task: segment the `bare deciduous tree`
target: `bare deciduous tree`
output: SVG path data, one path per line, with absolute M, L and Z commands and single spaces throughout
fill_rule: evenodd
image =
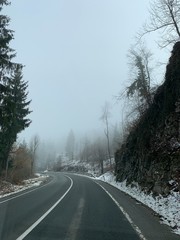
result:
M 109 119 L 111 115 L 110 110 L 110 104 L 107 102 L 106 101 L 102 109 L 102 114 L 100 118 L 105 125 L 105 127 L 104 132 L 107 139 L 107 145 L 108 155 L 110 163 L 110 168 L 112 165 L 111 153 L 110 148 L 110 138 L 109 123 Z
M 104 139 L 102 138 L 96 138 L 98 139 L 94 142 L 93 149 L 93 155 L 95 156 L 93 156 L 98 162 L 100 166 L 100 173 L 103 174 L 104 172 L 104 161 L 106 153 L 106 144 L 104 144 Z
M 180 37 L 180 0 L 156 0 L 151 3 L 149 11 L 150 15 L 150 17 L 149 22 L 145 23 L 142 28 L 142 29 L 138 34 L 138 39 L 142 38 L 145 34 L 155 32 L 157 31 L 160 32 L 160 41 L 158 44 L 161 48 L 165 47 L 171 44 L 176 42 Z
M 35 162 L 37 149 L 39 145 L 40 141 L 40 139 L 38 135 L 36 135 L 31 139 L 30 146 L 31 162 L 31 175 L 33 175 L 34 168 L 34 164 Z
M 113 131 L 112 146 L 113 152 L 115 153 L 118 149 L 120 145 L 123 140 L 123 134 L 121 130 L 120 132 L 120 129 L 119 124 L 116 123 L 113 127 Z
M 29 154 L 29 151 L 26 146 L 22 144 L 22 145 L 19 146 L 13 154 L 12 168 L 10 169 L 9 180 L 14 183 L 18 183 L 25 179 L 29 178 L 31 175 L 30 171 L 31 165 L 31 158 Z
M 74 131 L 73 133 L 72 129 L 69 133 L 66 144 L 66 155 L 68 156 L 69 160 L 73 160 L 74 158 L 75 141 Z

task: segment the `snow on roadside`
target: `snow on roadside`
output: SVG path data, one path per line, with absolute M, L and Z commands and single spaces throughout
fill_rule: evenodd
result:
M 150 194 L 146 194 L 142 191 L 137 183 L 133 183 L 133 187 L 131 186 L 126 186 L 126 181 L 120 182 L 116 182 L 115 177 L 112 172 L 108 172 L 95 179 L 98 179 L 108 183 L 116 187 L 122 191 L 128 194 L 139 201 L 146 205 L 152 209 L 157 213 L 159 214 L 162 221 L 164 223 L 168 225 L 173 229 L 175 233 L 180 235 L 180 193 L 178 192 L 171 192 L 170 196 L 164 197 L 160 196 L 154 197 Z
M 0 198 L 12 195 L 12 194 L 20 192 L 26 190 L 30 188 L 39 186 L 45 181 L 46 181 L 49 176 L 47 175 L 36 173 L 35 175 L 36 177 L 26 180 L 24 180 L 22 185 L 16 185 L 6 182 L 4 182 L 0 183 L 2 185 L 3 185 L 0 189 Z

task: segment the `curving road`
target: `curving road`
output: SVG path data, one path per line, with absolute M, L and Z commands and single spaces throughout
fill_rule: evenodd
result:
M 12 197 L 0 200 L 0 240 L 19 240 L 23 239 L 28 240 L 89 240 L 136 240 L 140 239 L 149 240 L 178 240 L 179 236 L 171 233 L 168 227 L 159 223 L 158 219 L 152 213 L 152 211 L 139 204 L 133 199 L 106 183 L 95 181 L 87 177 L 71 174 L 55 173 L 51 173 L 53 180 L 47 184 L 35 189 L 23 193 L 17 194 Z

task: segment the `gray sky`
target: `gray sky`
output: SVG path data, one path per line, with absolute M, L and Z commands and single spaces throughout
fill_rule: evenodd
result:
M 113 102 L 113 96 L 118 94 L 127 84 L 128 77 L 127 54 L 130 45 L 134 43 L 134 36 L 148 16 L 147 11 L 149 0 L 131 0 L 127 1 L 115 0 L 13 0 L 11 5 L 4 10 L 11 19 L 11 23 L 10 28 L 15 31 L 15 39 L 12 46 L 17 52 L 17 60 L 26 66 L 24 70 L 24 79 L 29 81 L 29 98 L 32 98 L 31 108 L 34 112 L 29 116 L 33 121 L 30 127 L 21 134 L 21 137 L 28 139 L 33 135 L 37 133 L 42 138 L 56 139 L 68 134 L 71 129 L 80 133 L 100 128 L 101 124 L 99 118 L 101 114 L 101 108 L 106 101 Z M 111 112 L 117 122 L 121 120 L 121 105 L 115 106 Z

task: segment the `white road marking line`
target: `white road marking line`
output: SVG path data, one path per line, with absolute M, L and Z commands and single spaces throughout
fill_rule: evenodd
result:
M 141 240 L 147 240 L 144 236 L 139 228 L 132 220 L 129 215 L 120 205 L 115 199 L 103 186 L 96 182 L 96 184 L 98 184 L 110 197 L 118 207 L 127 219 L 135 231 L 136 231 L 139 236 Z
M 84 207 L 85 203 L 85 201 L 82 197 L 79 202 L 78 207 L 73 218 L 69 227 L 66 235 L 65 240 L 75 240 L 77 236 L 77 232 L 78 232 L 82 217 Z
M 31 226 L 21 235 L 15 240 L 21 240 L 25 238 L 40 222 L 56 207 L 64 198 L 68 193 L 72 187 L 73 185 L 73 181 L 70 177 L 66 176 L 71 182 L 70 187 L 68 189 L 60 199 L 47 211 Z
M 18 191 L 17 194 L 19 195 L 10 198 L 6 200 L 2 201 L 0 201 L 0 204 L 2 204 L 6 202 L 10 201 L 14 199 L 22 196 L 32 192 L 40 189 L 46 186 L 51 183 L 52 183 L 53 180 L 41 186 L 39 186 L 33 189 L 28 191 L 28 189 L 23 190 L 23 191 L 27 191 L 21 194 L 18 194 Z M 16 194 L 16 192 L 13 193 Z

